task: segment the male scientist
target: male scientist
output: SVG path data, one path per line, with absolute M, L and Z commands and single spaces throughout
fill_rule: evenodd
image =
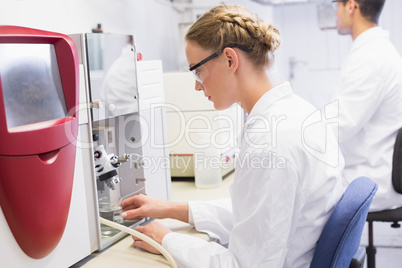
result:
M 389 39 L 387 32 L 378 26 L 378 20 L 384 5 L 385 0 L 347 0 L 343 1 L 331 1 L 336 3 L 337 30 L 340 35 L 351 35 L 353 43 L 349 54 L 342 68 L 340 85 L 336 98 L 339 102 L 339 143 L 345 159 L 344 181 L 345 187 L 354 179 L 360 176 L 367 176 L 377 182 L 379 187 L 371 206 L 370 211 L 379 211 L 387 209 L 391 209 L 402 206 L 402 195 L 397 193 L 393 188 L 391 176 L 392 170 L 392 159 L 397 132 L 402 126 L 402 60 L 396 49 Z

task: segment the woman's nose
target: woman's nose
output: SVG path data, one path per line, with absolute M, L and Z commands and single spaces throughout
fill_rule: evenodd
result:
M 197 91 L 201 91 L 203 88 L 202 82 L 201 84 L 200 82 L 196 80 L 195 83 L 195 90 Z

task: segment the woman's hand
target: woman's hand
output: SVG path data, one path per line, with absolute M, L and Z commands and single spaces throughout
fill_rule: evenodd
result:
M 128 198 L 122 201 L 121 206 L 123 210 L 122 217 L 127 220 L 139 219 L 146 217 L 158 218 L 159 219 L 168 217 L 167 212 L 168 214 L 168 201 L 161 200 L 141 194 Z
M 142 218 L 149 217 L 158 219 L 169 218 L 176 219 L 184 222 L 188 222 L 188 203 L 179 203 L 162 200 L 151 197 L 143 194 L 140 194 L 126 199 L 121 202 L 121 206 L 123 210 L 122 217 L 126 220 L 140 219 Z
M 144 226 L 138 226 L 135 230 L 151 238 L 157 242 L 158 243 L 162 245 L 162 241 L 165 235 L 171 232 L 173 232 L 172 231 L 160 223 L 159 222 L 153 221 Z M 132 237 L 134 241 L 133 246 L 138 247 L 155 254 L 162 254 L 152 246 L 146 242 L 134 236 L 132 236 Z

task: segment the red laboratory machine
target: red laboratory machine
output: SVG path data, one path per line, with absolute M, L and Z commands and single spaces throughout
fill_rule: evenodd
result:
M 0 206 L 13 236 L 24 253 L 31 258 L 40 259 L 50 254 L 59 243 L 65 229 L 69 213 L 73 187 L 76 152 L 75 140 L 78 132 L 78 121 L 77 114 L 79 77 L 78 62 L 78 53 L 74 42 L 67 35 L 15 26 L 0 26 L 0 197 Z

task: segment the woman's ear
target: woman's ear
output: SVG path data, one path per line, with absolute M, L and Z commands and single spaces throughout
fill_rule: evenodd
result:
M 239 60 L 238 56 L 236 52 L 233 48 L 228 48 L 228 47 L 223 50 L 223 54 L 225 58 L 226 64 L 227 62 L 226 66 L 233 72 L 235 72 L 237 69 L 239 64 Z

